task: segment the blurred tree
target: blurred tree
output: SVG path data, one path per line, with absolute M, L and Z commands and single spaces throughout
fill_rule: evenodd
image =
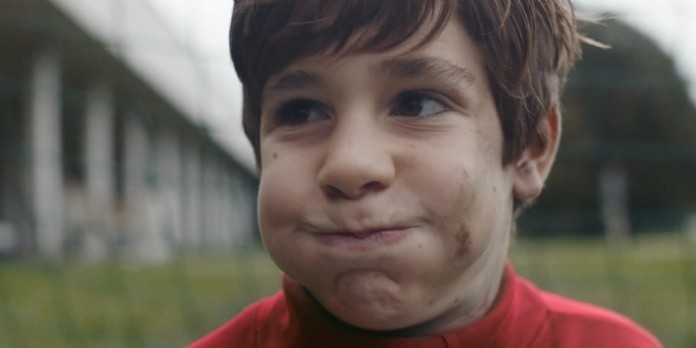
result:
M 625 24 L 615 20 L 608 20 L 600 24 L 586 23 L 582 31 L 590 37 L 612 47 L 607 49 L 585 45 L 583 58 L 569 77 L 564 100 L 564 131 L 556 165 L 544 193 L 533 209 L 524 214 L 519 227 L 532 233 L 602 233 L 598 187 L 600 169 L 609 164 L 620 164 L 626 172 L 631 225 L 637 229 L 665 230 L 675 228 L 696 208 L 696 110 L 688 96 L 685 82 L 677 73 L 670 57 L 663 52 L 650 40 Z M 553 223 L 549 223 L 549 213 L 554 213 Z

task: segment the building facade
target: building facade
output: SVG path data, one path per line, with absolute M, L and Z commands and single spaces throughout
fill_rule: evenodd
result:
M 127 42 L 104 38 L 93 31 L 58 0 L 8 0 L 0 3 L 0 182 L 0 255 L 36 254 L 57 259 L 80 257 L 98 260 L 116 256 L 145 261 L 164 260 L 175 251 L 184 249 L 222 249 L 242 246 L 256 239 L 255 198 L 257 183 L 256 174 L 227 147 L 211 135 L 210 126 L 197 120 L 187 107 L 139 72 Z M 187 56 L 171 49 L 160 54 Z M 154 32 L 167 30 L 156 26 Z

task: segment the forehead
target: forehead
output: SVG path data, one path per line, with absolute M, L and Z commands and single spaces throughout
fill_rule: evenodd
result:
M 269 0 L 253 5 L 236 7 L 232 23 L 230 42 L 234 62 L 243 83 L 250 85 L 254 91 L 259 91 L 269 79 L 291 63 L 305 57 L 331 53 L 338 55 L 356 52 L 388 52 L 416 36 L 425 42 L 439 33 L 452 15 L 456 2 L 452 0 L 435 0 L 410 2 L 405 6 L 403 0 L 352 0 L 318 1 L 294 0 Z
M 383 52 L 374 52 L 362 50 L 347 50 L 340 52 L 328 50 L 312 55 L 299 58 L 291 62 L 282 70 L 272 76 L 264 88 L 264 94 L 278 90 L 297 88 L 316 83 L 321 77 L 316 71 L 330 74 L 332 68 L 338 67 L 347 60 L 352 60 L 356 57 L 371 57 L 364 60 L 369 64 L 369 68 L 379 75 L 407 79 L 428 78 L 472 83 L 479 79 L 485 81 L 481 53 L 459 21 L 451 18 L 433 38 L 427 36 L 430 26 L 425 25 L 399 45 Z

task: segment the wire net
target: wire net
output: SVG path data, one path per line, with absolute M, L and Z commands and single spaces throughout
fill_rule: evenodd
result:
M 216 130 L 200 125 L 196 110 L 181 105 L 132 63 L 137 55 L 200 64 L 191 74 L 204 77 L 205 64 L 216 64 L 156 29 L 149 29 L 136 19 L 140 16 L 158 16 L 155 9 L 128 1 L 112 0 L 105 11 L 116 27 L 145 41 L 125 41 L 120 30 L 107 37 L 73 16 L 60 1 L 10 0 L 0 3 L 0 191 L 0 347 L 162 347 L 181 346 L 219 326 L 252 301 L 278 291 L 280 274 L 261 247 L 255 220 L 257 177 L 217 140 Z M 613 309 L 644 325 L 670 347 L 696 347 L 696 194 L 693 190 L 696 114 L 683 82 L 668 57 L 655 47 L 637 55 L 649 44 L 622 24 L 613 22 L 595 31 L 593 36 L 614 46 L 610 53 L 586 51 L 586 61 L 569 80 L 565 114 L 566 133 L 555 172 L 542 199 L 519 222 L 518 237 L 510 256 L 518 271 L 546 289 Z M 211 87 L 182 98 L 208 105 Z M 650 76 L 636 75 L 636 71 L 658 71 Z M 197 86 L 209 86 L 205 77 Z

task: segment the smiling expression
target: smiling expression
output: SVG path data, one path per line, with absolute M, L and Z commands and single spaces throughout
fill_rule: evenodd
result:
M 459 327 L 484 314 L 494 302 L 499 288 L 513 222 L 512 201 L 519 169 L 512 164 L 502 164 L 503 138 L 500 123 L 479 53 L 460 23 L 453 19 L 435 39 L 414 51 L 412 41 L 386 53 L 354 53 L 338 56 L 320 55 L 297 60 L 269 80 L 263 92 L 260 144 L 261 172 L 259 198 L 259 219 L 263 240 L 274 261 L 289 276 L 309 290 L 320 303 L 334 315 L 352 325 L 371 330 L 408 329 L 415 333 L 439 332 Z

